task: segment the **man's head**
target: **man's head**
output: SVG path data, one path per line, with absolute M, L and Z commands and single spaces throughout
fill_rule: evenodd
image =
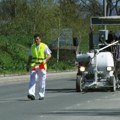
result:
M 34 37 L 34 42 L 37 44 L 35 45 L 39 45 L 41 41 L 41 38 L 39 34 L 35 34 Z

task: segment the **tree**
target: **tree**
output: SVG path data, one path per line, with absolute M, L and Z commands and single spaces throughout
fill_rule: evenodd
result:
M 107 0 L 107 15 L 110 16 L 111 16 L 113 11 L 115 11 L 118 16 L 120 13 L 120 7 L 119 6 L 120 0 Z

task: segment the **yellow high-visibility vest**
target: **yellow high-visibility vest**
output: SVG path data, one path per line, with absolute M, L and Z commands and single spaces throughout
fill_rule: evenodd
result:
M 44 53 L 45 47 L 46 49 L 46 44 L 42 43 L 41 42 L 39 46 L 37 46 L 39 48 L 36 48 L 36 46 L 35 42 L 34 45 L 33 43 L 31 48 L 32 54 L 32 60 L 31 67 L 36 67 L 34 66 L 38 65 L 43 62 L 43 61 L 46 57 Z M 45 68 L 47 68 L 47 66 L 45 63 Z

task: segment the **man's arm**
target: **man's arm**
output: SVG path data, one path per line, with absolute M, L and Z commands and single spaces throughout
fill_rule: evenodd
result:
M 50 49 L 49 50 L 48 46 L 46 46 L 44 53 L 46 57 L 46 58 L 43 62 L 45 63 L 50 59 L 52 55 L 50 54 L 52 53 Z
M 51 58 L 51 54 L 48 54 L 46 58 L 43 62 L 44 62 L 44 64 Z

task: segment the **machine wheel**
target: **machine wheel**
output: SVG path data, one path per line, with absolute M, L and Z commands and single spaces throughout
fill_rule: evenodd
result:
M 114 76 L 111 76 L 110 78 L 112 82 L 112 86 L 113 85 L 111 89 L 112 92 L 115 92 L 117 87 L 116 85 L 116 81 Z
M 82 85 L 83 85 L 82 81 L 83 83 L 83 78 L 80 74 L 78 77 L 77 75 L 76 82 L 76 92 L 82 92 L 83 90 Z

